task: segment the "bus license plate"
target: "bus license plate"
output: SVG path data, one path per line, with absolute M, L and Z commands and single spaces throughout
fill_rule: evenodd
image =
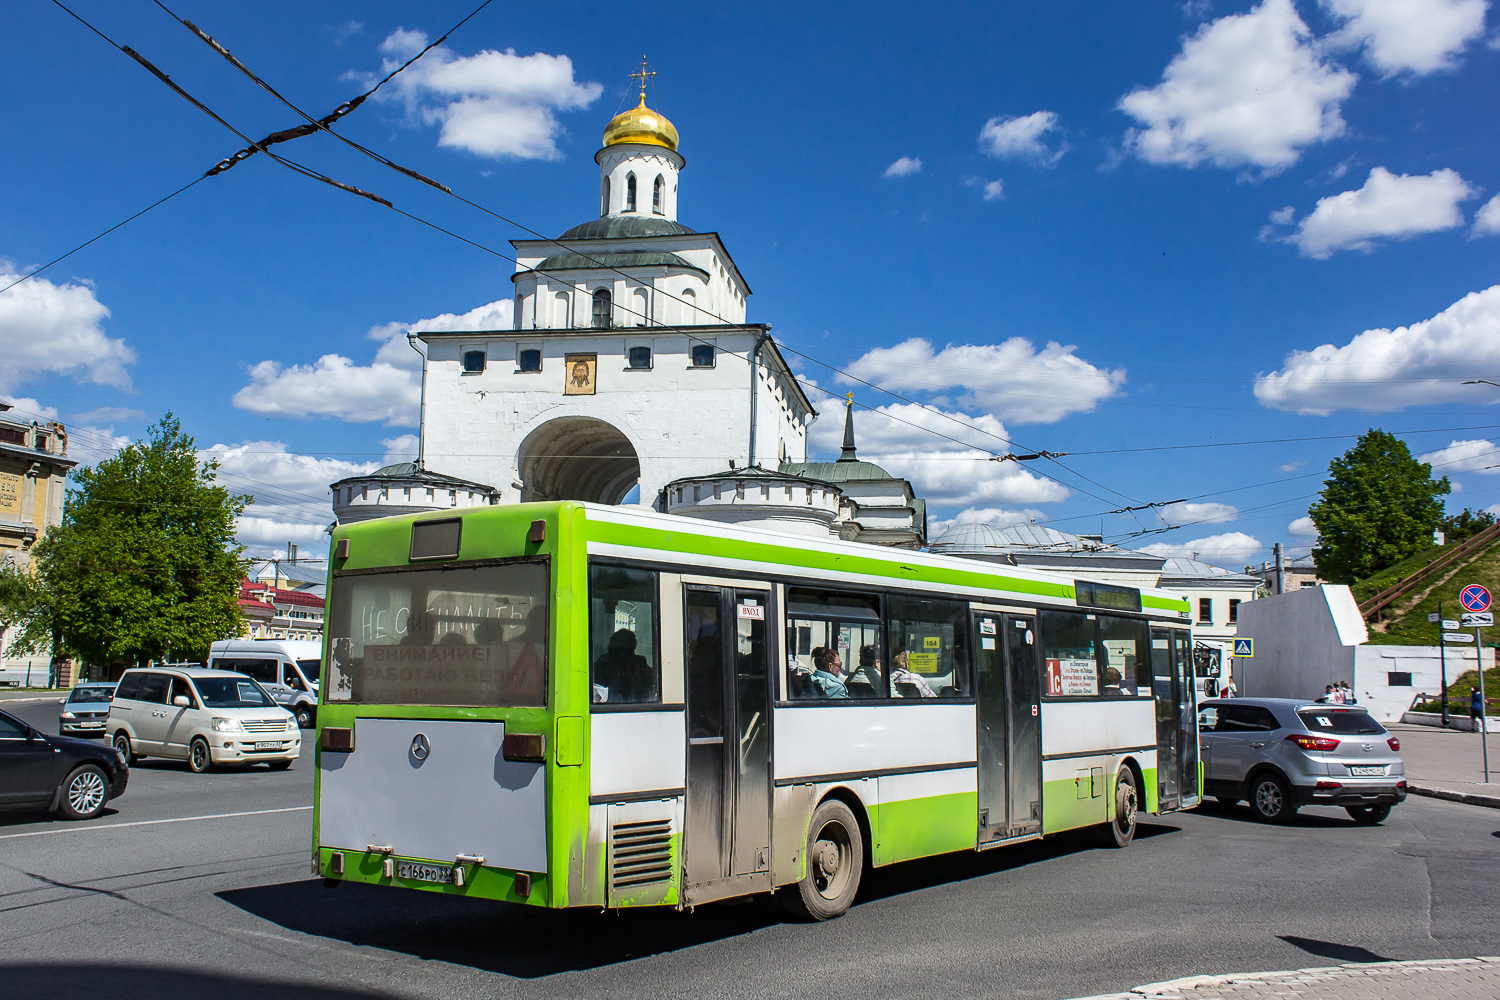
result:
M 263 750 L 273 750 L 281 748 L 281 743 L 277 742 L 255 742 L 254 749 L 258 751 Z
M 1349 773 L 1354 776 L 1379 776 L 1384 774 L 1385 770 L 1383 766 L 1349 766 Z
M 452 869 L 448 867 L 410 862 L 399 862 L 397 866 L 397 873 L 400 878 L 437 883 L 452 883 Z

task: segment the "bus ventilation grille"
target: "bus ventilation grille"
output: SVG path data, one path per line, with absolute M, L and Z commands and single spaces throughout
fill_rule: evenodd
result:
M 621 823 L 612 826 L 611 847 L 611 889 L 619 889 L 671 880 L 672 872 L 671 842 L 672 824 L 670 820 Z

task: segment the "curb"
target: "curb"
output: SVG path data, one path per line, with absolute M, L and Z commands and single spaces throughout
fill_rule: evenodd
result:
M 1456 959 L 1438 959 L 1345 964 L 1296 970 L 1218 975 L 1198 975 L 1138 986 L 1128 991 L 1082 997 L 1075 1000 L 1142 1000 L 1149 997 L 1158 1000 L 1173 1000 L 1185 993 L 1202 988 L 1223 987 L 1256 983 L 1289 984 L 1306 983 L 1317 980 L 1366 978 L 1372 973 L 1377 975 L 1413 971 L 1451 971 L 1490 968 L 1500 964 L 1500 957 L 1482 956 L 1476 958 Z
M 1441 788 L 1422 786 L 1408 783 L 1408 793 L 1494 809 L 1500 809 L 1500 796 L 1496 796 L 1462 792 Z

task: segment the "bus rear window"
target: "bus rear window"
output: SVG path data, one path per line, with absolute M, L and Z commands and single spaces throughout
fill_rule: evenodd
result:
M 323 701 L 386 705 L 501 706 L 543 707 L 547 702 L 548 568 L 544 562 L 529 561 L 484 566 L 336 575 L 330 597 L 330 661 Z

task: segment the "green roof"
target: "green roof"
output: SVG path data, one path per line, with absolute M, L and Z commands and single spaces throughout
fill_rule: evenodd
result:
M 602 217 L 570 228 L 560 236 L 558 240 L 583 239 L 601 239 L 695 234 L 695 230 L 664 218 L 653 216 L 622 215 Z
M 781 472 L 834 483 L 860 481 L 892 481 L 898 479 L 873 463 L 862 461 L 837 461 L 829 462 L 785 463 L 780 466 Z
M 535 266 L 534 270 L 543 271 L 574 269 L 613 268 L 657 266 L 680 267 L 702 272 L 701 268 L 696 267 L 678 254 L 667 252 L 642 252 L 581 254 L 565 253 L 548 257 Z

